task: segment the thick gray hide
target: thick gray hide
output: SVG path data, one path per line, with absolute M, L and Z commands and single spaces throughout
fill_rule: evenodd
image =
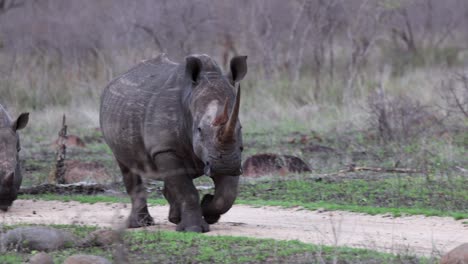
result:
M 177 230 L 184 231 L 207 232 L 210 224 L 215 223 L 232 205 L 237 194 L 238 179 L 241 172 L 241 162 L 242 140 L 240 123 L 238 119 L 240 96 L 239 82 L 247 73 L 246 56 L 232 58 L 229 73 L 224 75 L 217 64 L 208 55 L 193 55 L 186 57 L 185 62 L 181 64 L 174 63 L 162 55 L 154 59 L 142 62 L 110 83 L 105 89 L 101 98 L 100 123 L 105 140 L 112 150 L 123 175 L 127 191 L 132 199 L 132 210 L 128 224 L 129 228 L 153 224 L 153 220 L 148 212 L 143 182 L 145 178 L 161 180 L 165 183 L 164 194 L 170 205 L 169 220 L 177 225 Z M 192 180 L 204 174 L 213 178 L 215 185 L 215 195 L 205 195 L 201 204 Z
M 22 176 L 20 168 L 18 153 L 20 149 L 20 143 L 17 131 L 23 128 L 27 125 L 29 118 L 29 113 L 22 113 L 16 120 L 12 121 L 5 109 L 0 104 L 0 211 L 7 211 L 17 197 L 17 193 L 20 187 L 22 180 Z
M 48 251 L 71 247 L 75 246 L 76 238 L 69 232 L 48 227 L 42 227 L 39 226 L 35 227 L 22 227 L 11 230 L 7 232 L 1 237 L 0 242 L 2 250 L 7 250 L 30 251 L 34 250 L 43 251 Z

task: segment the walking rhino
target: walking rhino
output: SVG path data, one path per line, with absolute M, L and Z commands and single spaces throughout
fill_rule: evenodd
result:
M 7 211 L 17 197 L 17 193 L 21 185 L 22 180 L 22 176 L 20 168 L 20 163 L 18 154 L 20 150 L 20 141 L 17 131 L 23 129 L 27 125 L 29 118 L 29 113 L 22 113 L 16 120 L 12 121 L 10 117 L 1 104 L 0 107 L 0 211 Z
M 105 89 L 101 98 L 100 123 L 104 138 L 111 149 L 121 170 L 127 193 L 131 196 L 132 208 L 127 227 L 137 227 L 155 224 L 148 211 L 144 183 L 144 179 L 156 179 L 164 182 L 164 195 L 170 204 L 169 221 L 177 225 L 177 231 L 209 232 L 209 224 L 215 224 L 222 214 L 226 213 L 232 206 L 236 198 L 241 167 L 242 138 L 241 125 L 238 119 L 240 104 L 240 82 L 247 73 L 247 56 L 238 56 L 231 59 L 229 73 L 224 74 L 214 60 L 207 55 L 190 55 L 185 58 L 185 62 L 180 64 L 172 62 L 164 54 L 158 57 L 141 63 L 115 79 Z M 211 176 L 215 186 L 214 195 L 206 194 L 200 203 L 198 193 L 192 180 L 203 175 Z

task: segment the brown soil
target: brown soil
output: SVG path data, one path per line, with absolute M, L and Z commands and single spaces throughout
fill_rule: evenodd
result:
M 89 182 L 99 183 L 103 183 L 110 182 L 113 178 L 106 172 L 106 168 L 101 163 L 97 162 L 83 162 L 75 160 L 69 160 L 65 162 L 66 166 L 66 170 L 64 178 L 66 183 Z
M 340 211 L 327 212 L 303 210 L 299 208 L 291 209 L 285 209 L 274 207 L 266 207 L 256 208 L 240 205 L 236 205 L 225 215 L 221 219 L 219 223 L 211 226 L 211 231 L 207 235 L 227 235 L 277 239 L 282 240 L 298 240 L 308 243 L 328 245 L 338 245 L 365 248 L 394 253 L 413 253 L 419 255 L 426 255 L 443 253 L 463 243 L 468 241 L 468 226 L 461 220 L 457 221 L 447 217 L 435 217 L 413 216 L 395 218 L 383 215 L 374 216 Z M 108 204 L 104 203 L 88 204 L 83 204 L 76 202 L 17 200 L 9 212 L 0 213 L 0 223 L 9 224 L 29 223 L 34 224 L 74 224 L 93 225 L 118 228 L 123 226 L 131 207 L 126 204 Z M 158 224 L 147 229 L 154 230 L 174 230 L 175 226 L 167 221 L 168 206 L 151 206 L 150 211 Z

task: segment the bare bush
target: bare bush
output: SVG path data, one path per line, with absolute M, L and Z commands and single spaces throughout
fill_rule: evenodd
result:
M 448 118 L 454 118 L 460 120 L 468 120 L 468 76 L 465 74 L 455 74 L 453 77 L 446 81 L 442 81 L 438 89 L 440 95 L 444 102 L 444 105 L 440 106 L 444 111 Z
M 423 137 L 427 135 L 432 135 L 437 131 L 443 129 L 442 119 L 434 112 L 432 108 L 421 104 L 420 102 L 407 96 L 387 96 L 381 88 L 368 97 L 368 107 L 370 116 L 369 121 L 370 127 L 376 131 L 378 136 L 382 142 L 394 141 L 407 143 L 418 137 Z
M 238 54 L 248 54 L 255 85 L 264 80 L 286 92 L 274 92 L 277 97 L 287 96 L 295 104 L 304 105 L 326 101 L 339 104 L 352 104 L 355 98 L 366 98 L 377 68 L 389 64 L 404 74 L 409 61 L 424 58 L 423 68 L 428 63 L 456 66 L 461 60 L 463 41 L 468 35 L 466 31 L 468 3 L 462 0 L 437 1 L 433 0 L 396 1 L 386 0 L 373 1 L 365 0 L 296 0 L 292 1 L 270 0 L 249 1 L 167 0 L 100 0 L 69 1 L 57 0 L 0 0 L 0 96 L 9 102 L 31 105 L 35 109 L 50 105 L 67 105 L 81 97 L 96 99 L 104 85 L 115 76 L 140 61 L 164 52 L 175 61 L 180 61 L 189 53 L 209 53 L 226 67 L 228 58 Z

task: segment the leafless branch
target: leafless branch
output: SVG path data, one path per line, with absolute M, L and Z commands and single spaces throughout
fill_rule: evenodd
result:
M 0 15 L 5 13 L 13 9 L 21 7 L 25 5 L 26 1 L 27 0 L 0 0 Z
M 153 42 L 156 46 L 160 52 L 164 52 L 164 50 L 156 32 L 151 27 L 143 25 L 138 23 L 134 23 L 134 27 L 142 30 L 146 33 L 152 38 Z

